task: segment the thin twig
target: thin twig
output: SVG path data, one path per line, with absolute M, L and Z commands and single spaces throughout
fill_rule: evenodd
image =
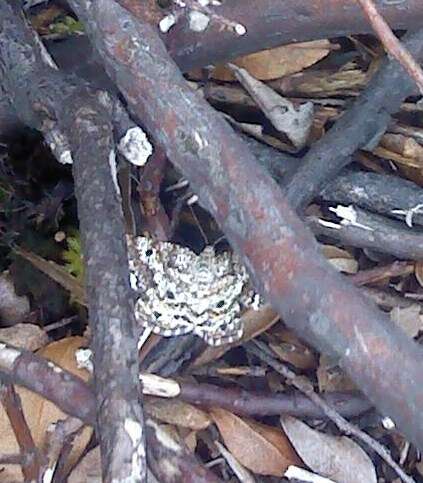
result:
M 402 468 L 394 461 L 389 451 L 382 445 L 371 437 L 366 433 L 362 431 L 345 419 L 314 391 L 311 383 L 307 383 L 285 365 L 276 360 L 273 356 L 273 351 L 263 343 L 258 341 L 248 343 L 244 346 L 248 352 L 253 354 L 270 366 L 276 371 L 286 378 L 293 386 L 306 395 L 332 420 L 343 433 L 354 436 L 365 444 L 380 456 L 388 465 L 392 467 L 404 482 L 409 483 L 415 483 L 414 479 L 406 474 Z
M 400 63 L 414 80 L 420 91 L 423 95 L 423 72 L 420 66 L 415 60 L 414 58 L 394 34 L 388 24 L 379 12 L 374 4 L 373 0 L 356 0 L 359 3 L 377 35 L 387 51 Z

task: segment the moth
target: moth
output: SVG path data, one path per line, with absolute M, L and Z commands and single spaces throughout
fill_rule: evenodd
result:
M 254 291 L 245 268 L 236 255 L 229 252 L 216 254 L 213 247 L 207 247 L 198 255 L 189 249 L 173 243 L 156 241 L 148 237 L 127 235 L 131 287 L 136 291 L 135 313 L 136 318 L 142 326 L 150 328 L 154 333 L 167 337 L 177 336 L 192 333 L 200 337 L 209 345 L 216 346 L 233 342 L 242 337 L 243 330 L 241 317 L 247 308 L 259 308 L 259 297 Z

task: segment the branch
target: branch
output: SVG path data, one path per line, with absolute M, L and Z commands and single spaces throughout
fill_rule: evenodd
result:
M 75 78 L 70 82 L 58 73 L 41 48 L 40 41 L 12 5 L 5 1 L 0 3 L 0 63 L 3 67 L 0 80 L 22 121 L 42 132 L 59 159 L 66 160 L 74 159 L 73 169 L 85 263 L 87 268 L 87 291 L 95 357 L 95 386 L 97 402 L 97 432 L 101 447 L 104 481 L 129 479 L 133 482 L 146 480 L 146 468 L 142 409 L 138 398 L 139 390 L 135 319 L 130 290 L 126 246 L 120 195 L 116 180 L 115 151 L 111 118 L 113 106 L 90 91 Z M 65 385 L 53 387 L 55 391 L 67 389 Z M 38 380 L 40 374 L 35 374 L 34 381 Z
M 257 288 L 297 333 L 323 351 L 338 357 L 342 367 L 382 413 L 389 414 L 412 442 L 423 449 L 423 420 L 420 416 L 423 393 L 423 353 L 420 347 L 408 338 L 354 288 L 331 268 L 317 251 L 314 239 L 295 214 L 273 180 L 257 164 L 248 149 L 208 104 L 190 89 L 155 32 L 146 22 L 138 21 L 112 0 L 71 0 L 71 4 L 84 24 L 106 67 L 108 74 L 117 84 L 133 113 L 142 120 L 166 152 L 169 158 L 190 182 L 202 204 L 215 218 L 248 269 Z

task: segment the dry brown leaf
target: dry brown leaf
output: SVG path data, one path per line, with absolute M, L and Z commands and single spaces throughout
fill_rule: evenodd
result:
M 45 441 L 47 428 L 53 423 L 67 417 L 57 406 L 25 388 L 17 387 L 17 391 L 21 398 L 25 417 L 37 447 L 41 448 Z M 85 380 L 89 378 L 88 372 L 77 367 L 74 355 L 76 350 L 87 342 L 83 337 L 69 337 L 52 343 L 38 351 L 38 355 L 50 360 L 63 368 Z M 0 410 L 0 454 L 12 454 L 20 451 L 7 416 L 1 405 Z M 92 428 L 86 427 L 76 439 L 71 454 L 70 461 L 75 462 L 82 453 L 92 434 Z M 12 476 L 18 481 L 23 481 L 20 467 L 8 465 L 1 474 L 1 478 Z
M 400 134 L 394 134 L 388 133 L 383 136 L 380 142 L 380 146 L 384 147 L 384 148 L 399 154 L 405 158 L 410 158 L 415 160 L 423 166 L 423 147 L 411 137 Z
M 0 325 L 4 327 L 7 326 L 11 326 L 21 322 L 26 318 L 30 311 L 30 306 L 28 298 L 24 296 L 18 296 L 16 293 L 12 278 L 8 272 L 3 272 L 0 277 Z
M 321 354 L 319 362 L 319 366 L 317 370 L 318 387 L 320 392 L 335 392 L 352 391 L 356 390 L 356 387 L 346 374 L 337 366 L 333 362 L 327 355 Z
M 202 430 L 207 428 L 212 421 L 206 412 L 190 404 L 178 400 L 150 397 L 145 399 L 145 410 L 147 414 L 162 422 L 196 430 Z
M 17 347 L 31 351 L 35 351 L 46 345 L 49 340 L 48 336 L 45 331 L 35 324 L 17 324 L 11 327 L 0 329 L 0 341 Z
M 354 258 L 349 252 L 345 250 L 332 245 L 320 245 L 321 250 L 324 256 L 325 256 L 332 266 L 334 266 L 338 271 L 350 274 L 355 274 L 358 270 L 358 262 Z
M 408 336 L 413 337 L 417 336 L 419 331 L 423 330 L 423 316 L 420 312 L 420 305 L 416 303 L 411 305 L 407 307 L 395 307 L 391 310 L 390 315 L 391 320 L 403 330 Z
M 251 75 L 261 80 L 270 80 L 298 72 L 314 64 L 329 54 L 332 47 L 331 43 L 327 40 L 317 40 L 309 42 L 291 44 L 255 53 L 236 59 L 233 63 L 240 67 L 247 69 Z M 230 70 L 223 65 L 218 65 L 212 73 L 212 77 L 217 80 L 228 81 L 235 80 Z
M 281 360 L 288 362 L 298 368 L 303 370 L 315 368 L 317 364 L 316 358 L 313 352 L 305 345 L 289 330 L 283 327 L 272 333 L 272 335 L 279 341 L 275 343 L 273 342 L 268 344 Z
M 282 417 L 281 422 L 282 426 L 286 434 L 299 455 L 307 466 L 316 473 L 325 477 L 332 479 L 338 483 L 354 483 L 361 482 L 372 483 L 377 481 L 375 468 L 370 458 L 361 447 L 349 438 L 343 436 L 341 437 L 323 433 L 313 429 L 298 419 L 291 417 Z
M 265 83 L 257 79 L 253 76 L 245 69 L 239 67 L 234 64 L 228 64 L 239 82 L 255 101 L 275 129 L 281 133 L 285 134 L 297 149 L 301 149 L 306 145 L 313 122 L 314 114 L 313 102 L 300 103 L 296 105 L 288 99 L 277 93 Z
M 265 475 L 282 476 L 289 465 L 297 465 L 302 464 L 288 440 L 282 432 L 270 426 L 267 426 L 245 418 L 241 418 L 225 410 L 216 408 L 211 411 L 211 415 L 217 426 L 224 441 L 226 446 L 236 459 L 244 466 L 253 472 L 258 474 Z

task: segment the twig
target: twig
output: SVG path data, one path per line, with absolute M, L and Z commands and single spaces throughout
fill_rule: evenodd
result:
M 356 0 L 361 6 L 373 28 L 387 51 L 391 55 L 405 68 L 408 73 L 414 80 L 419 88 L 421 93 L 423 94 L 423 72 L 420 66 L 409 52 L 394 34 L 388 24 L 383 17 L 378 11 L 372 0 Z
M 20 397 L 16 392 L 12 384 L 0 382 L 0 399 L 4 409 L 8 417 L 21 453 L 22 458 L 21 463 L 22 473 L 27 481 L 40 481 L 46 468 L 46 458 L 40 452 L 36 446 L 24 415 Z
M 385 447 L 342 417 L 337 411 L 314 391 L 312 384 L 306 382 L 285 365 L 275 359 L 271 350 L 264 343 L 257 341 L 247 343 L 245 347 L 247 351 L 253 354 L 263 361 L 287 379 L 291 384 L 308 397 L 333 421 L 340 430 L 346 434 L 354 436 L 365 444 L 379 455 L 401 478 L 405 483 L 415 483 L 415 480 L 406 474 L 402 468 L 394 461 L 390 453 Z
M 365 285 L 370 284 L 393 277 L 404 276 L 414 273 L 414 263 L 395 261 L 392 263 L 387 265 L 377 266 L 377 267 L 365 270 L 361 270 L 355 274 L 348 277 L 350 281 L 356 285 Z

